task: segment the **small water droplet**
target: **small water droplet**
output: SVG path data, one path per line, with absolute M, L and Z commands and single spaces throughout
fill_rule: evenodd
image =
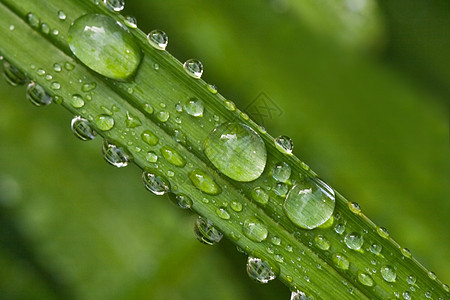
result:
M 131 160 L 131 156 L 126 152 L 124 148 L 120 147 L 117 146 L 105 140 L 103 144 L 102 151 L 104 158 L 108 163 L 114 166 L 119 168 L 127 166 L 130 160 Z
M 332 257 L 333 262 L 339 269 L 348 270 L 350 263 L 346 256 L 340 253 L 334 253 Z
M 58 95 L 54 95 L 53 98 L 53 102 L 57 104 L 62 104 L 64 99 L 63 98 L 63 97 Z
M 85 103 L 81 95 L 77 94 L 74 94 L 71 98 L 70 104 L 75 108 L 82 108 L 85 104 Z
M 285 162 L 281 162 L 274 165 L 274 167 L 272 169 L 272 177 L 276 180 L 280 182 L 285 182 L 290 179 L 291 174 L 291 170 L 290 166 L 286 163 Z
M 414 285 L 416 282 L 416 277 L 412 275 L 409 275 L 407 278 L 407 283 L 410 285 Z
M 137 19 L 135 17 L 131 16 L 126 16 L 124 21 L 127 26 L 134 29 L 137 28 Z
M 287 185 L 285 183 L 279 182 L 277 183 L 276 183 L 273 189 L 273 190 L 275 193 L 277 195 L 284 198 L 287 194 L 289 189 Z
M 192 207 L 193 203 L 191 199 L 186 195 L 181 193 L 180 194 L 168 193 L 170 200 L 176 204 L 178 206 L 183 209 L 189 209 Z
M 165 50 L 168 44 L 168 37 L 166 33 L 164 31 L 160 30 L 153 30 L 147 35 L 147 39 L 150 45 L 155 48 L 159 50 Z
M 435 280 L 437 279 L 437 277 L 435 273 L 431 271 L 427 273 L 429 274 L 428 275 L 430 279 Z
M 233 210 L 237 212 L 241 212 L 243 208 L 243 206 L 240 202 L 236 201 L 232 201 L 230 204 L 230 206 Z
M 412 255 L 409 249 L 407 248 L 402 248 L 401 251 L 402 255 L 408 258 L 411 258 L 412 256 Z
M 33 104 L 37 106 L 43 106 L 48 105 L 52 102 L 52 98 L 45 90 L 42 86 L 32 81 L 28 84 L 26 92 L 26 98 Z
M 144 130 L 141 135 L 142 140 L 146 143 L 151 146 L 156 146 L 154 145 L 158 144 L 159 138 L 154 134 L 150 131 L 148 130 Z
M 67 16 L 64 11 L 60 10 L 59 10 L 57 14 L 58 15 L 58 19 L 63 21 L 66 20 Z
M 39 68 L 36 73 L 39 75 L 37 76 L 43 76 L 47 73 L 46 72 L 44 69 L 40 68 Z
M 161 112 L 158 112 L 156 116 L 159 121 L 164 123 L 165 122 L 169 119 L 170 115 L 168 112 L 164 111 L 159 111 Z
M 235 103 L 229 100 L 225 100 L 224 103 L 227 109 L 231 111 L 235 111 L 236 109 L 236 105 L 234 104 Z
M 442 284 L 443 289 L 447 292 L 449 292 L 450 290 L 449 286 L 446 284 Z
M 95 89 L 97 85 L 95 82 L 91 82 L 89 83 L 84 83 L 82 86 L 81 90 L 84 92 L 89 92 Z
M 216 213 L 221 219 L 225 220 L 229 220 L 230 219 L 230 215 L 226 209 L 224 208 L 218 208 L 216 209 Z
M 328 250 L 330 248 L 330 244 L 328 240 L 324 237 L 321 235 L 316 235 L 315 238 L 315 244 L 319 249 L 324 250 Z
M 178 167 L 184 167 L 186 164 L 186 160 L 175 150 L 168 146 L 163 146 L 161 149 L 161 153 L 164 158 L 170 163 Z
M 100 74 L 106 77 L 114 79 L 122 80 L 127 78 L 135 72 L 141 61 L 142 53 L 133 36 L 122 26 L 109 16 L 97 14 L 88 14 L 82 16 L 74 21 L 69 30 L 68 35 L 68 40 L 71 51 L 78 59 L 91 69 Z
M 138 127 L 142 125 L 142 123 L 138 117 L 134 115 L 129 112 L 126 113 L 126 118 L 125 122 L 127 127 L 130 128 L 134 128 Z
M 326 222 L 332 215 L 335 207 L 335 195 L 333 190 L 325 183 L 318 178 L 314 178 L 295 185 L 289 192 L 283 204 L 284 211 L 288 217 L 293 223 L 302 228 L 311 229 L 315 228 Z
M 51 33 L 50 32 L 50 28 L 48 24 L 44 23 L 41 24 L 41 29 L 42 33 L 47 34 Z
M 142 175 L 142 178 L 145 188 L 156 195 L 163 195 L 170 191 L 170 185 L 166 178 L 164 177 L 148 171 L 144 171 Z
M 197 219 L 194 226 L 194 232 L 197 239 L 201 242 L 208 245 L 213 245 L 218 242 L 222 239 L 223 235 L 220 231 L 215 228 L 213 223 L 209 220 L 201 216 L 197 218 Z
M 64 64 L 64 68 L 68 71 L 72 71 L 75 67 L 72 63 L 68 62 L 65 62 Z
M 370 250 L 373 254 L 378 255 L 380 254 L 382 250 L 382 246 L 378 244 L 375 243 L 370 246 Z
M 32 13 L 28 13 L 26 17 L 27 19 L 28 25 L 29 23 L 31 27 L 38 28 L 40 24 L 40 20 L 39 19 L 36 15 Z
M 208 83 L 207 88 L 212 94 L 217 94 L 218 91 L 215 85 L 209 84 Z
M 286 136 L 280 136 L 274 139 L 275 148 L 276 147 L 280 152 L 291 155 L 293 150 L 294 145 L 292 139 Z
M 269 199 L 269 195 L 260 187 L 255 187 L 252 191 L 252 198 L 257 202 L 263 205 L 267 204 Z
M 313 300 L 314 298 L 309 297 L 304 293 L 300 291 L 296 291 L 291 293 L 291 297 L 290 300 Z
M 336 224 L 335 228 L 334 229 L 336 233 L 340 234 L 340 235 L 344 233 L 345 229 L 345 225 L 340 223 L 341 224 Z
M 159 64 L 155 63 L 153 65 L 153 69 L 157 71 L 157 69 L 158 71 L 160 67 Z
M 203 66 L 201 62 L 197 60 L 192 59 L 188 59 L 183 65 L 184 68 L 187 74 L 189 74 L 191 77 L 199 79 L 202 76 L 203 72 Z
M 281 244 L 281 239 L 277 236 L 273 236 L 271 239 L 272 244 L 277 246 Z
M 348 248 L 354 250 L 359 250 L 362 246 L 364 242 L 364 240 L 362 236 L 358 233 L 354 232 L 347 234 L 344 239 L 344 241 Z
M 118 12 L 123 10 L 125 5 L 124 0 L 103 0 L 103 2 L 107 8 L 113 11 Z
M 195 117 L 201 117 L 203 116 L 204 108 L 203 104 L 200 99 L 195 98 L 191 98 L 185 103 L 184 108 L 186 112 L 187 113 L 192 116 Z
M 14 25 L 10 25 L 9 28 L 10 31 L 14 31 L 15 30 L 15 26 Z
M 56 81 L 55 81 L 53 82 L 52 82 L 50 87 L 51 87 L 52 90 L 59 90 L 61 87 L 60 83 Z
M 366 273 L 360 272 L 358 272 L 358 281 L 362 284 L 370 287 L 374 285 L 374 282 L 370 275 Z
M 182 144 L 186 144 L 187 137 L 186 136 L 181 130 L 176 129 L 175 128 L 173 137 L 175 141 Z
M 76 116 L 72 119 L 71 124 L 71 128 L 76 137 L 80 139 L 80 140 L 87 141 L 92 140 L 95 138 L 96 134 L 94 130 L 90 126 L 88 121 L 79 116 Z
M 196 169 L 189 173 L 189 177 L 194 186 L 203 192 L 207 194 L 213 195 L 217 195 L 221 193 L 222 190 L 219 185 L 217 185 L 211 177 L 201 170 Z
M 406 291 L 402 293 L 402 295 L 405 300 L 409 300 L 411 299 L 411 295 L 410 295 L 409 291 Z
M 59 34 L 59 30 L 58 29 L 54 29 L 53 28 L 52 33 L 54 36 L 58 36 Z
M 28 79 L 25 74 L 20 71 L 15 67 L 8 62 L 8 61 L 4 60 L 3 63 L 4 76 L 7 83 L 13 86 L 15 86 L 22 85 L 26 83 Z
M 259 258 L 249 257 L 247 263 L 247 272 L 250 278 L 260 283 L 267 283 L 272 280 L 276 278 L 278 271 L 274 270 L 274 266 L 267 261 Z
M 206 139 L 204 143 L 204 151 L 206 155 L 216 168 L 224 174 L 234 180 L 244 182 L 252 181 L 260 177 L 265 168 L 267 156 L 265 145 L 260 136 L 251 128 L 244 124 L 234 123 L 225 123 L 215 128 Z
M 244 235 L 253 241 L 257 242 L 261 242 L 265 240 L 266 239 L 268 234 L 268 230 L 266 226 L 259 220 L 255 218 L 249 218 L 244 221 L 243 226 L 243 231 Z
M 388 282 L 395 282 L 397 274 L 396 274 L 395 270 L 392 266 L 386 265 L 381 268 L 381 274 L 384 280 Z
M 348 202 L 348 206 L 350 210 L 351 211 L 356 214 L 360 214 L 361 213 L 361 209 L 359 204 L 355 202 Z
M 101 114 L 103 115 L 99 115 L 95 118 L 94 122 L 98 129 L 102 131 L 106 131 L 111 130 L 114 126 L 114 120 L 111 116 L 105 115 Z

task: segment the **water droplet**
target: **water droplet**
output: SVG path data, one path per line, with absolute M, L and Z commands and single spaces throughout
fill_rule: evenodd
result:
M 84 83 L 82 86 L 81 90 L 84 92 L 89 92 L 95 89 L 97 85 L 95 82 L 91 82 L 89 83 Z
M 137 19 L 135 17 L 131 16 L 126 16 L 124 21 L 127 26 L 134 29 L 137 28 Z
M 42 33 L 47 34 L 51 33 L 50 32 L 50 28 L 48 24 L 44 23 L 41 24 L 41 29 Z
M 347 234 L 344 239 L 344 241 L 348 248 L 352 249 L 353 250 L 359 250 L 362 246 L 364 242 L 364 241 L 363 237 L 359 234 L 355 232 L 354 232 Z
M 59 30 L 57 29 L 53 29 L 52 32 L 53 35 L 55 36 L 59 35 Z
M 382 250 L 382 246 L 378 244 L 375 243 L 370 246 L 370 250 L 373 254 L 378 255 L 380 254 Z
M 430 279 L 435 280 L 437 279 L 437 277 L 435 273 L 431 271 L 427 273 L 429 274 L 428 275 Z
M 414 285 L 416 283 L 416 279 L 413 275 L 409 275 L 407 278 L 407 283 L 410 285 Z
M 424 294 L 426 298 L 431 298 L 431 293 L 432 292 L 428 291 Z
M 232 101 L 226 100 L 225 99 L 224 103 L 227 109 L 231 111 L 235 111 L 236 110 L 236 106 Z
M 154 173 L 145 171 L 142 175 L 142 178 L 145 188 L 156 195 L 163 195 L 170 191 L 170 185 L 168 181 L 167 181 L 165 177 L 158 175 Z
M 370 287 L 374 285 L 374 282 L 370 275 L 366 273 L 358 272 L 358 281 L 361 283 L 366 286 L 370 286 Z
M 164 158 L 170 163 L 178 167 L 184 167 L 186 164 L 186 160 L 175 150 L 168 146 L 163 146 L 161 149 L 161 153 Z
M 28 84 L 26 92 L 26 98 L 33 104 L 37 106 L 42 106 L 49 105 L 52 101 L 52 97 L 46 92 L 42 86 L 32 81 Z
M 64 11 L 60 10 L 59 10 L 57 14 L 58 15 L 58 19 L 63 21 L 66 20 L 67 17 Z
M 187 140 L 186 135 L 180 130 L 176 129 L 175 128 L 173 137 L 175 141 L 179 143 L 184 144 L 186 143 L 186 138 Z
M 411 299 L 411 295 L 410 295 L 409 291 L 406 291 L 402 293 L 402 295 L 405 300 L 409 300 Z
M 236 201 L 232 201 L 230 204 L 230 206 L 233 210 L 237 212 L 241 212 L 243 208 L 243 206 L 240 202 Z
M 87 14 L 74 21 L 69 30 L 68 36 L 68 40 L 71 50 L 76 57 L 87 66 L 96 72 L 109 78 L 116 79 L 125 79 L 134 73 L 139 65 L 142 57 L 142 53 L 132 35 L 122 26 L 112 18 L 105 15 L 93 14 Z
M 159 138 L 154 134 L 150 131 L 146 130 L 142 132 L 141 137 L 144 142 L 151 146 L 155 146 L 159 142 Z
M 15 27 L 14 25 L 10 25 L 9 28 L 10 31 L 14 31 Z
M 247 267 L 247 272 L 250 278 L 260 283 L 267 283 L 272 280 L 276 278 L 278 271 L 274 270 L 274 266 L 267 261 L 259 258 L 250 257 L 248 258 Z
M 376 229 L 378 234 L 383 238 L 387 239 L 389 237 L 389 233 L 387 229 L 383 227 L 377 227 Z
M 273 189 L 273 190 L 275 193 L 277 195 L 284 198 L 288 192 L 289 188 L 288 187 L 285 183 L 279 182 L 277 183 L 276 183 Z
M 449 286 L 446 284 L 442 284 L 443 289 L 447 292 L 449 292 L 450 290 Z
M 32 13 L 28 13 L 27 16 L 27 21 L 30 25 L 31 27 L 38 28 L 40 24 L 40 20 L 39 19 L 36 15 Z
M 266 163 L 267 155 L 265 145 L 260 136 L 252 129 L 246 125 L 238 123 L 224 123 L 213 130 L 206 139 L 204 143 L 204 151 L 206 155 L 216 168 L 228 177 L 237 181 L 248 182 L 257 179 L 263 173 Z
M 124 148 L 120 147 L 117 146 L 105 140 L 103 144 L 102 151 L 104 158 L 108 163 L 118 168 L 127 166 L 130 160 L 131 160 L 131 156 L 126 152 Z
M 402 248 L 401 251 L 402 255 L 408 258 L 411 258 L 412 256 L 412 255 L 409 249 L 407 248 Z
M 230 219 L 230 215 L 226 209 L 224 208 L 217 208 L 216 211 L 216 213 L 221 219 L 228 220 Z
M 165 122 L 169 119 L 170 115 L 168 112 L 164 111 L 159 111 L 161 112 L 158 112 L 156 116 L 159 121 L 164 123 Z
M 107 8 L 113 11 L 118 12 L 123 10 L 125 5 L 124 0 L 103 0 L 103 2 Z
M 257 202 L 263 205 L 267 204 L 269 199 L 269 195 L 260 187 L 257 187 L 252 190 L 252 198 Z
M 281 182 L 285 182 L 290 178 L 291 174 L 291 170 L 290 166 L 286 163 L 284 162 L 280 162 L 275 165 L 272 170 L 272 175 L 274 179 Z
M 56 81 L 55 81 L 51 83 L 51 89 L 54 90 L 59 90 L 61 87 L 60 83 Z
M 304 293 L 300 291 L 296 291 L 291 293 L 291 297 L 290 300 L 313 300 L 314 298 L 309 297 Z
M 75 108 L 82 108 L 85 104 L 85 103 L 81 95 L 77 94 L 76 94 L 71 97 L 71 99 L 70 104 Z
M 381 274 L 384 280 L 388 282 L 395 282 L 397 274 L 396 276 L 396 274 L 395 269 L 391 266 L 386 265 L 381 268 Z
M 294 147 L 293 142 L 290 137 L 284 136 L 280 136 L 274 139 L 275 148 L 276 147 L 280 152 L 291 155 Z
M 40 76 L 44 76 L 46 73 L 46 71 L 44 69 L 40 68 L 37 70 L 37 74 Z
M 259 220 L 255 218 L 249 218 L 244 221 L 243 228 L 243 232 L 245 236 L 252 240 L 256 242 L 260 242 L 264 241 L 267 237 L 268 234 L 268 230 L 266 226 Z
M 71 128 L 76 137 L 84 141 L 92 140 L 95 138 L 96 134 L 94 130 L 92 129 L 87 120 L 80 117 L 81 116 L 76 116 L 72 119 L 71 124 Z
M 201 62 L 197 60 L 192 59 L 188 59 L 183 65 L 184 68 L 188 75 L 189 74 L 191 77 L 196 78 L 201 78 L 201 77 L 203 73 L 203 66 Z
M 64 64 L 64 68 L 68 71 L 72 71 L 75 67 L 72 63 L 68 62 L 65 62 Z
M 315 244 L 319 249 L 324 250 L 328 250 L 330 248 L 330 244 L 328 240 L 324 237 L 321 235 L 316 235 L 315 238 Z
M 277 246 L 281 244 L 281 239 L 279 237 L 275 236 L 273 236 L 271 240 L 272 244 Z
M 341 224 L 336 224 L 335 228 L 334 229 L 336 233 L 340 234 L 340 235 L 344 233 L 345 229 L 345 225 L 340 223 Z
M 356 214 L 361 214 L 361 209 L 359 204 L 355 202 L 348 202 L 348 206 L 350 210 L 351 211 Z
M 147 39 L 150 45 L 159 50 L 165 50 L 168 44 L 168 37 L 166 33 L 164 31 L 160 30 L 153 30 L 147 35 Z
M 197 218 L 197 219 L 194 226 L 194 232 L 196 236 L 197 239 L 201 242 L 208 245 L 213 245 L 218 242 L 222 239 L 223 235 L 220 231 L 215 228 L 213 223 L 209 220 L 201 216 Z
M 203 192 L 207 194 L 213 195 L 217 195 L 221 193 L 222 190 L 221 190 L 220 186 L 215 183 L 213 179 L 203 171 L 197 169 L 189 173 L 189 177 L 194 186 Z
M 209 84 L 208 83 L 207 88 L 212 94 L 217 94 L 218 91 L 215 85 Z
M 195 117 L 201 117 L 203 116 L 204 108 L 203 104 L 200 99 L 195 98 L 191 98 L 185 103 L 184 108 L 186 112 L 187 113 L 192 116 Z
M 302 183 L 296 184 L 289 192 L 283 204 L 284 211 L 288 217 L 293 223 L 302 228 L 311 229 L 315 228 L 324 223 L 332 216 L 335 205 L 335 198 L 334 191 L 325 183 L 318 178 L 308 179 Z
M 126 118 L 125 122 L 127 127 L 130 128 L 135 128 L 141 126 L 142 124 L 140 120 L 137 116 L 133 115 L 129 112 L 126 113 Z
M 178 206 L 183 209 L 189 209 L 192 207 L 193 203 L 192 201 L 187 195 L 183 194 L 180 193 L 180 194 L 169 193 L 168 195 L 172 202 L 173 202 Z
M 334 253 L 332 257 L 333 262 L 336 266 L 337 267 L 344 270 L 348 270 L 350 264 L 349 261 L 346 256 L 340 253 Z
M 3 64 L 4 75 L 6 82 L 13 86 L 15 86 L 22 85 L 26 83 L 28 79 L 25 74 L 20 71 L 15 67 L 5 60 L 4 59 Z
M 102 131 L 106 131 L 111 130 L 114 126 L 114 120 L 111 116 L 105 115 L 99 115 L 95 118 L 94 122 L 98 129 Z

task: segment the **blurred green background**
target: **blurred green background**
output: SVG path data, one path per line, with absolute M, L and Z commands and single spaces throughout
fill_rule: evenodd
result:
M 264 125 L 272 135 L 288 135 L 295 141 L 294 153 L 307 163 L 323 178 L 351 201 L 357 201 L 374 222 L 387 228 L 395 240 L 412 251 L 413 255 L 444 282 L 450 283 L 450 196 L 449 98 L 450 89 L 450 1 L 394 0 L 297 1 L 293 0 L 161 1 L 128 0 L 124 14 L 136 15 L 140 28 L 147 32 L 155 28 L 164 29 L 169 35 L 169 51 L 179 59 L 199 58 L 205 66 L 204 81 L 216 84 L 222 94 L 250 113 L 258 95 L 263 91 L 282 112 L 263 119 Z M 157 197 L 146 192 L 141 183 L 139 170 L 133 166 L 117 170 L 103 162 L 100 138 L 88 143 L 78 141 L 70 131 L 71 115 L 56 105 L 39 109 L 26 102 L 24 88 L 12 88 L 2 80 L 0 84 L 1 97 L 0 122 L 0 299 L 289 299 L 289 292 L 279 281 L 262 286 L 247 278 L 245 267 L 246 257 L 236 251 L 231 242 L 223 241 L 214 248 L 201 244 L 194 238 L 192 230 L 195 215 L 179 209 L 165 197 Z

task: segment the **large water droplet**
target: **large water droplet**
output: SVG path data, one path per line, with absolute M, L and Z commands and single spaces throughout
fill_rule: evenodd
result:
M 290 166 L 286 163 L 284 162 L 280 162 L 275 165 L 272 170 L 272 175 L 274 179 L 281 182 L 285 182 L 290 178 L 291 174 L 291 170 Z
M 189 177 L 194 186 L 203 192 L 207 194 L 213 195 L 217 195 L 221 193 L 222 190 L 221 190 L 220 186 L 215 183 L 213 179 L 203 171 L 197 169 L 189 173 Z
M 335 198 L 334 191 L 329 186 L 319 179 L 315 178 L 316 179 L 308 179 L 301 183 L 295 185 L 289 192 L 284 202 L 283 208 L 287 216 L 293 223 L 302 228 L 311 229 L 315 228 L 326 222 L 332 215 L 335 207 Z
M 127 166 L 131 158 L 131 156 L 126 152 L 124 148 L 120 147 L 117 146 L 105 140 L 105 141 L 102 148 L 103 155 L 106 161 L 110 164 L 116 167 L 123 167 Z
M 186 164 L 186 160 L 175 150 L 168 146 L 165 146 L 161 148 L 161 153 L 164 158 L 170 163 L 178 167 L 184 167 Z
M 396 273 L 394 268 L 390 266 L 383 266 L 380 271 L 382 276 L 385 281 L 390 282 L 395 282 L 396 278 Z
M 147 39 L 150 45 L 159 50 L 165 50 L 168 44 L 168 37 L 166 33 L 164 31 L 160 30 L 153 30 L 147 35 Z
M 185 112 L 194 117 L 201 117 L 203 116 L 204 108 L 203 104 L 200 99 L 194 98 L 190 98 L 184 106 Z
M 102 131 L 106 131 L 111 130 L 114 126 L 114 120 L 111 116 L 105 115 L 99 115 L 95 118 L 94 122 L 98 129 Z
M 201 78 L 201 77 L 203 73 L 203 66 L 201 62 L 197 60 L 192 59 L 188 59 L 183 65 L 183 69 L 184 68 L 187 74 L 194 78 Z
M 281 152 L 287 154 L 292 154 L 293 148 L 294 147 L 293 142 L 290 137 L 284 136 L 280 136 L 274 139 L 274 141 L 275 147 Z
M 80 139 L 81 140 L 86 141 L 94 139 L 96 135 L 95 131 L 92 129 L 87 120 L 80 117 L 80 116 L 76 116 L 72 119 L 71 124 L 71 128 L 76 137 Z
M 125 5 L 124 0 L 103 0 L 103 2 L 107 8 L 113 11 L 118 12 L 123 10 Z
M 15 86 L 22 85 L 26 83 L 28 79 L 24 73 L 23 73 L 11 64 L 5 60 L 3 62 L 4 75 L 6 82 L 13 86 Z
M 170 185 L 166 178 L 164 177 L 151 172 L 144 171 L 142 175 L 142 178 L 144 185 L 147 189 L 148 190 L 157 195 L 163 195 L 170 191 Z
M 223 235 L 220 231 L 215 228 L 213 223 L 209 220 L 201 216 L 197 218 L 197 219 L 194 226 L 194 232 L 198 240 L 203 243 L 209 245 L 213 245 L 218 242 L 222 239 Z
M 260 283 L 267 283 L 272 280 L 276 278 L 278 271 L 274 269 L 274 266 L 267 261 L 259 258 L 249 257 L 247 264 L 247 272 L 250 278 Z
M 266 226 L 259 220 L 255 218 L 249 218 L 244 221 L 243 228 L 243 232 L 245 236 L 252 240 L 256 242 L 261 242 L 265 240 L 267 238 L 268 234 L 268 230 Z
M 265 168 L 267 156 L 265 145 L 260 136 L 252 129 L 246 125 L 239 123 L 224 123 L 213 130 L 204 142 L 204 151 L 206 155 L 216 168 L 224 174 L 232 179 L 239 181 L 246 182 L 252 181 L 260 177 Z
M 71 50 L 76 57 L 87 66 L 98 73 L 112 79 L 125 79 L 135 72 L 142 58 L 142 54 L 140 49 L 135 41 L 133 36 L 128 32 L 126 28 L 112 18 L 105 15 L 93 14 L 87 14 L 75 20 L 69 30 L 68 36 L 68 40 Z
M 26 92 L 26 98 L 33 104 L 37 106 L 43 106 L 48 105 L 52 102 L 52 98 L 45 90 L 42 86 L 32 81 L 28 84 Z
M 364 240 L 362 236 L 358 233 L 354 232 L 347 234 L 344 239 L 344 241 L 348 248 L 352 249 L 353 250 L 359 250 L 362 246 L 364 242 Z

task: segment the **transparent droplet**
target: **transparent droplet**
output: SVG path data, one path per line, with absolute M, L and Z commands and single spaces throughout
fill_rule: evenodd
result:
M 281 240 L 278 236 L 274 236 L 271 238 L 271 242 L 272 244 L 277 246 L 281 244 Z
M 403 299 L 408 300 L 412 299 L 411 298 L 411 296 L 409 291 L 406 291 L 402 293 Z
M 3 60 L 3 69 L 4 75 L 6 82 L 13 86 L 17 86 L 22 85 L 26 83 L 28 79 L 25 74 L 20 71 L 6 60 Z
M 193 203 L 192 201 L 187 195 L 183 194 L 180 193 L 180 194 L 169 193 L 169 198 L 177 205 L 181 208 L 184 209 L 189 209 L 192 207 Z
M 219 217 L 220 218 L 224 220 L 228 220 L 230 219 L 230 215 L 226 209 L 224 208 L 217 208 L 216 211 L 216 213 Z
M 189 173 L 189 177 L 194 186 L 203 192 L 207 194 L 213 195 L 217 195 L 221 193 L 222 190 L 218 184 L 208 175 L 204 172 L 200 170 L 196 169 Z
M 81 88 L 83 92 L 89 92 L 95 89 L 97 85 L 95 82 L 91 82 L 87 83 L 84 83 Z
M 39 19 L 36 15 L 32 13 L 28 13 L 26 17 L 27 19 L 28 25 L 29 23 L 31 27 L 38 28 L 40 24 L 40 20 Z
M 26 98 L 33 104 L 37 106 L 43 106 L 48 105 L 52 102 L 52 98 L 45 90 L 42 86 L 32 81 L 28 84 L 26 92 Z
M 358 272 L 358 281 L 364 285 L 366 286 L 370 286 L 370 287 L 374 285 L 374 282 L 370 275 L 366 273 L 360 272 Z
M 209 84 L 208 83 L 207 88 L 212 94 L 216 94 L 218 91 L 215 85 Z
M 277 195 L 284 198 L 287 194 L 289 189 L 287 185 L 285 183 L 279 182 L 277 183 L 276 183 L 273 189 L 273 190 L 275 193 Z
M 154 134 L 150 131 L 146 130 L 142 132 L 141 137 L 144 142 L 151 146 L 155 146 L 159 142 L 159 138 Z
M 170 191 L 170 185 L 166 178 L 164 177 L 148 171 L 144 171 L 142 175 L 142 178 L 145 188 L 156 195 L 163 195 Z
M 292 154 L 293 148 L 294 147 L 293 142 L 290 137 L 284 136 L 280 136 L 274 139 L 274 141 L 275 147 L 281 152 L 287 154 Z
M 336 224 L 335 228 L 334 229 L 336 233 L 340 234 L 340 235 L 344 233 L 345 229 L 345 225 L 340 223 L 341 224 Z
M 222 239 L 223 235 L 219 230 L 215 228 L 213 223 L 209 220 L 201 216 L 197 218 L 197 219 L 194 226 L 194 232 L 196 236 L 197 239 L 201 242 L 208 245 L 213 245 L 218 242 Z
M 70 104 L 75 108 L 82 108 L 85 104 L 84 100 L 81 95 L 77 94 L 76 94 L 72 96 L 70 100 Z
M 169 119 L 170 115 L 168 112 L 164 111 L 159 111 L 161 112 L 158 112 L 156 116 L 159 121 L 164 123 L 165 122 Z
M 375 243 L 370 246 L 370 250 L 373 254 L 378 255 L 380 254 L 382 250 L 382 246 L 378 244 Z
M 72 63 L 68 62 L 65 62 L 64 64 L 64 68 L 68 71 L 72 71 L 75 67 Z
M 430 279 L 435 280 L 437 279 L 437 277 L 435 273 L 431 271 L 427 273 L 429 274 L 428 275 Z
M 252 190 L 252 198 L 257 202 L 263 205 L 267 204 L 269 199 L 269 195 L 260 187 L 257 187 Z
M 41 29 L 42 33 L 47 34 L 51 33 L 50 32 L 50 28 L 48 24 L 44 23 L 41 24 Z
M 57 14 L 58 15 L 58 19 L 63 21 L 66 20 L 67 16 L 64 11 L 60 10 L 59 10 Z
M 60 64 L 56 63 L 53 65 L 53 69 L 54 71 L 59 73 L 60 71 L 61 73 L 62 68 Z
M 352 249 L 353 250 L 359 250 L 362 246 L 364 242 L 364 240 L 362 236 L 358 233 L 354 232 L 347 234 L 344 239 L 344 241 L 348 248 Z
M 294 291 L 296 292 L 291 292 L 291 296 L 290 300 L 313 300 L 314 298 L 309 297 L 304 293 L 300 291 Z
M 324 237 L 321 235 L 316 235 L 315 238 L 315 244 L 319 249 L 324 250 L 328 250 L 330 248 L 330 244 L 328 240 Z
M 215 128 L 206 139 L 204 143 L 204 151 L 206 155 L 216 168 L 224 174 L 234 180 L 244 182 L 252 181 L 258 178 L 264 170 L 266 164 L 267 156 L 266 148 L 264 143 L 260 136 L 252 129 L 248 126 L 240 123 L 225 123 Z
M 361 209 L 360 205 L 356 202 L 348 202 L 348 206 L 350 210 L 351 211 L 356 214 L 360 214 L 361 213 Z
M 113 11 L 118 12 L 123 10 L 125 5 L 125 4 L 124 0 L 103 0 L 103 2 L 107 8 Z
M 407 278 L 407 283 L 410 285 L 414 285 L 416 282 L 416 277 L 412 275 L 409 275 Z
M 109 16 L 97 14 L 86 14 L 75 20 L 71 26 L 68 33 L 68 40 L 71 51 L 78 59 L 91 69 L 100 74 L 106 77 L 114 79 L 126 79 L 134 73 L 139 65 L 142 57 L 142 53 L 133 36 L 129 33 L 125 27 L 121 25 Z
M 76 116 L 72 119 L 71 124 L 71 128 L 76 137 L 80 139 L 80 140 L 87 141 L 92 140 L 95 138 L 96 134 L 95 132 L 89 124 L 89 122 L 85 119 L 79 116 Z
M 401 251 L 402 255 L 408 258 L 411 258 L 412 256 L 411 251 L 407 248 L 402 248 Z
M 390 282 L 395 282 L 397 274 L 396 276 L 396 274 L 395 269 L 391 266 L 386 265 L 386 266 L 381 267 L 381 269 L 380 271 L 382 276 L 385 281 Z
M 267 261 L 259 258 L 249 257 L 247 263 L 247 272 L 250 278 L 260 283 L 267 283 L 270 281 L 275 279 L 279 271 L 275 270 L 274 266 Z
M 253 241 L 257 242 L 261 242 L 265 240 L 266 239 L 268 234 L 268 230 L 266 226 L 261 221 L 256 218 L 249 218 L 244 221 L 243 226 L 243 231 L 244 235 Z
M 235 111 L 236 110 L 236 106 L 233 102 L 229 100 L 225 100 L 224 103 L 227 109 L 231 111 Z
M 291 170 L 290 166 L 287 163 L 283 162 L 279 162 L 281 163 L 277 163 L 272 169 L 272 175 L 274 179 L 280 182 L 285 182 L 290 179 L 291 174 Z
M 243 208 L 243 207 L 242 203 L 241 203 L 237 201 L 232 201 L 230 204 L 230 206 L 233 210 L 237 212 L 241 212 Z
M 142 125 L 142 123 L 138 117 L 134 115 L 129 112 L 126 113 L 126 118 L 125 122 L 127 127 L 130 128 L 134 128 L 138 127 Z
M 166 33 L 164 31 L 160 30 L 153 30 L 147 35 L 147 39 L 150 45 L 159 50 L 165 50 L 168 44 L 168 37 Z
M 129 27 L 134 29 L 137 28 L 137 19 L 135 17 L 131 16 L 126 16 L 125 19 L 125 24 Z
M 293 187 L 289 192 L 283 204 L 284 211 L 288 217 L 293 223 L 302 228 L 311 229 L 315 228 L 326 222 L 332 215 L 335 207 L 335 195 L 333 190 L 325 183 L 318 178 L 314 178 L 295 185 Z
M 196 78 L 201 78 L 201 77 L 203 73 L 203 66 L 201 62 L 197 60 L 192 59 L 188 59 L 183 65 L 184 68 L 188 75 L 189 74 L 191 77 Z
M 148 162 L 154 163 L 158 160 L 158 156 L 153 151 L 149 151 L 149 153 L 148 151 L 145 157 Z
M 61 87 L 60 83 L 56 81 L 55 81 L 53 82 L 52 82 L 50 87 L 51 87 L 52 90 L 59 90 Z
M 117 146 L 105 140 L 103 144 L 102 151 L 104 158 L 108 163 L 118 168 L 127 166 L 130 160 L 131 160 L 131 156 L 126 152 L 124 148 L 120 147 Z
M 170 163 L 178 167 L 183 167 L 186 165 L 186 161 L 177 151 L 172 148 L 168 146 L 163 146 L 161 149 L 161 153 L 164 158 Z
M 94 122 L 98 129 L 102 131 L 106 131 L 111 130 L 114 126 L 114 120 L 111 116 L 107 115 L 99 115 L 95 118 Z
M 334 253 L 332 257 L 333 263 L 340 269 L 344 270 L 348 270 L 349 268 L 350 263 L 346 256 L 340 253 Z
M 203 116 L 204 108 L 203 104 L 200 99 L 195 98 L 191 98 L 185 103 L 184 108 L 186 112 L 187 113 L 192 116 L 195 117 L 201 117 Z

